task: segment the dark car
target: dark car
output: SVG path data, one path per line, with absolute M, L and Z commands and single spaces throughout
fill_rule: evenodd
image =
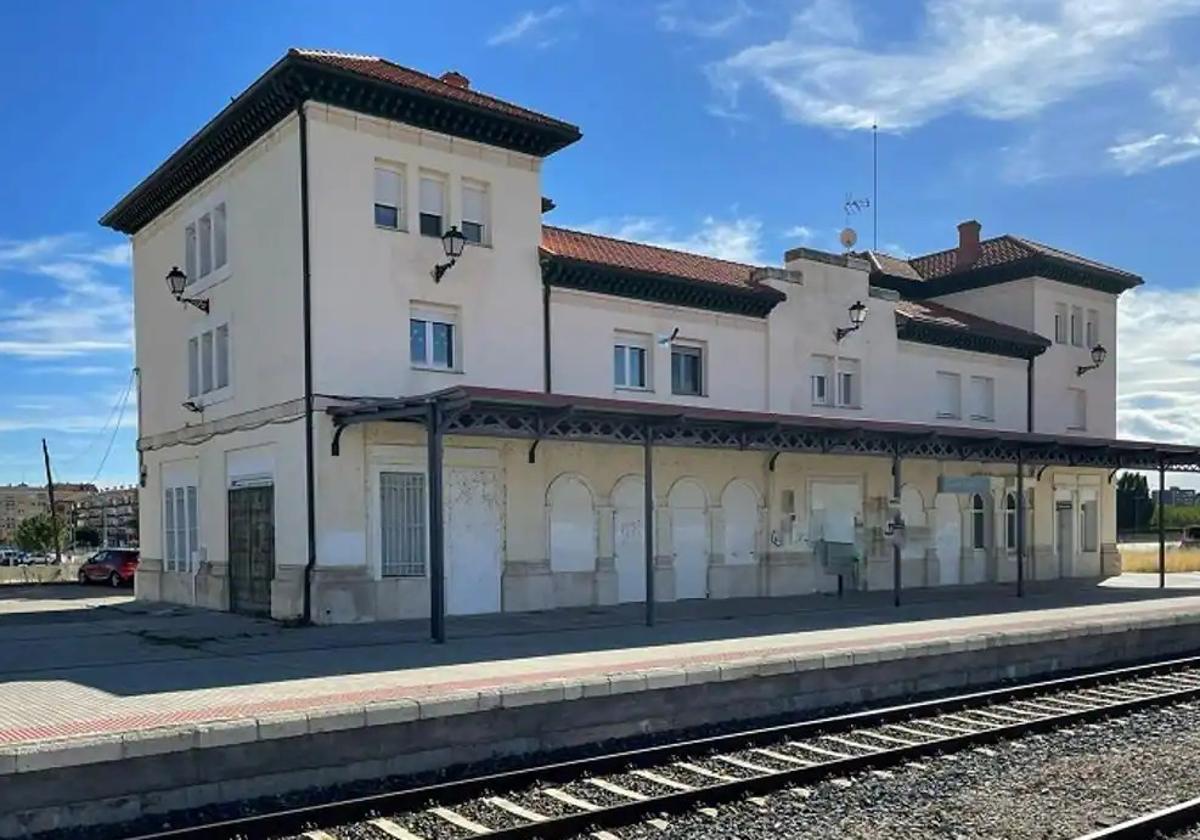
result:
M 115 588 L 125 585 L 132 585 L 139 560 L 139 552 L 135 549 L 103 549 L 91 557 L 79 570 L 78 577 L 80 583 L 104 582 Z

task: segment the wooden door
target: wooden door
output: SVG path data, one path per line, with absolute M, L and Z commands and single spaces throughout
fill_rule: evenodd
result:
M 251 615 L 269 616 L 271 612 L 271 585 L 274 569 L 274 502 L 272 485 L 248 486 L 228 490 L 230 608 L 234 612 Z

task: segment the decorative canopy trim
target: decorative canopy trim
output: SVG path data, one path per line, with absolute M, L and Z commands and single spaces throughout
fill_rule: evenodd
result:
M 643 446 L 648 438 L 654 445 L 773 452 L 825 453 L 995 463 L 1024 463 L 1099 468 L 1158 469 L 1200 472 L 1200 448 L 1148 442 L 973 429 L 947 426 L 698 408 L 667 404 L 465 386 L 412 397 L 349 399 L 326 410 L 335 424 L 334 455 L 342 432 L 349 426 L 374 422 L 426 422 L 430 403 L 437 403 L 444 433 L 541 440 L 583 441 Z
M 367 75 L 323 60 L 319 54 L 291 50 L 102 217 L 101 224 L 127 234 L 134 234 L 272 129 L 305 101 L 314 101 L 542 158 L 582 137 L 578 127 L 531 113 L 527 116 L 511 105 L 506 110 L 431 92 L 428 86 L 418 87 Z

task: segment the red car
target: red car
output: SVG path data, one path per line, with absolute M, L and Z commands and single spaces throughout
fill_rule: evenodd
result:
M 102 549 L 95 554 L 78 570 L 79 583 L 104 582 L 115 588 L 125 585 L 132 585 L 139 560 L 139 552 L 135 549 Z

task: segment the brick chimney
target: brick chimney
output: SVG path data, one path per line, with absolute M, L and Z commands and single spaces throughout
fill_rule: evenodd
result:
M 969 268 L 976 263 L 981 255 L 980 235 L 981 225 L 978 221 L 972 219 L 961 222 L 957 227 L 959 236 L 959 241 L 956 254 L 955 265 L 955 270 L 961 270 Z
M 455 70 L 448 70 L 439 77 L 442 82 L 455 87 L 463 89 L 470 89 L 470 82 L 469 78 Z

